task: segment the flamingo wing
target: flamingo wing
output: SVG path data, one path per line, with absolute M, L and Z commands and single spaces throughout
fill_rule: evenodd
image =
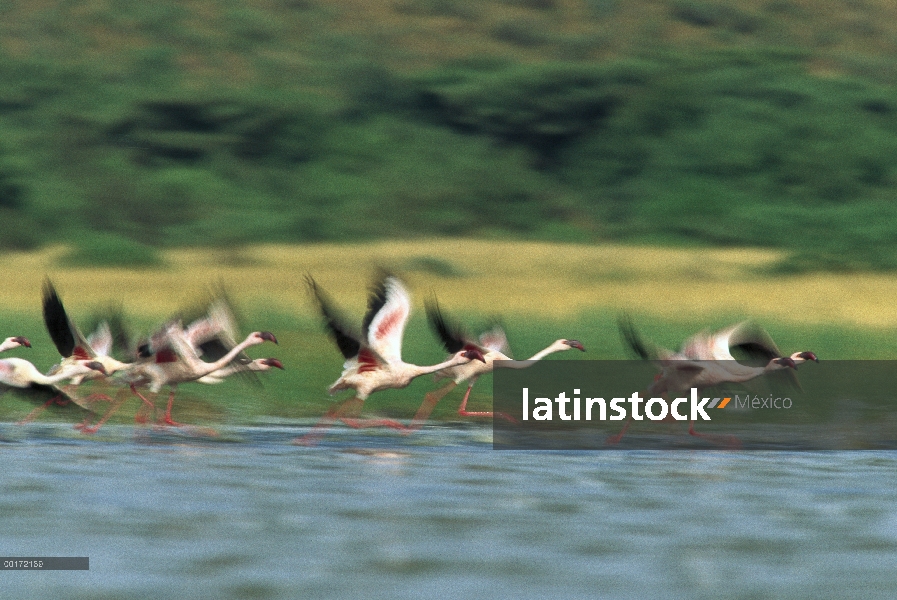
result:
M 496 325 L 493 328 L 481 334 L 479 338 L 480 346 L 489 350 L 501 353 L 511 358 L 509 346 L 505 332 L 500 326 Z
M 333 338 L 340 351 L 346 359 L 351 359 L 357 356 L 361 347 L 360 336 L 346 325 L 346 321 L 326 294 L 317 285 L 312 276 L 306 276 L 306 281 L 317 303 L 325 322 L 325 326 Z
M 185 336 L 192 345 L 199 347 L 211 340 L 218 339 L 225 345 L 229 344 L 231 348 L 236 345 L 236 320 L 230 307 L 224 299 L 218 298 L 212 302 L 205 317 L 193 321 L 185 330 Z
M 660 361 L 674 359 L 682 359 L 686 358 L 685 356 L 665 349 L 645 340 L 640 335 L 636 330 L 632 321 L 628 314 L 618 318 L 618 325 L 625 344 L 637 357 L 646 360 L 651 360 Z
M 102 321 L 95 331 L 87 337 L 87 343 L 94 352 L 96 356 L 109 356 L 112 350 L 113 344 L 113 336 L 108 322 Z
M 749 320 L 735 325 L 720 332 L 716 338 L 719 346 L 727 345 L 729 352 L 728 359 L 747 365 L 759 367 L 765 366 L 772 360 L 784 356 L 769 334 L 759 325 Z M 793 369 L 784 369 L 768 373 L 765 377 L 768 384 L 777 387 L 784 387 L 800 391 L 801 386 L 796 373 Z
M 730 327 L 720 332 L 715 337 L 714 349 L 720 349 L 725 348 L 727 355 L 725 359 L 733 360 L 737 358 L 747 363 L 756 362 L 758 366 L 765 366 L 770 360 L 782 357 L 782 353 L 767 332 L 760 326 L 750 321 L 746 321 Z
M 368 311 L 362 323 L 368 347 L 389 364 L 401 362 L 401 347 L 405 326 L 410 315 L 411 306 L 409 294 L 402 283 L 395 276 L 385 275 L 373 287 L 368 305 Z
M 468 334 L 458 322 L 446 316 L 441 310 L 435 296 L 433 299 L 426 302 L 426 310 L 428 321 L 445 348 L 450 354 L 455 354 L 464 349 L 467 345 L 471 343 Z
M 45 325 L 60 355 L 66 358 L 73 356 L 79 359 L 88 360 L 97 356 L 88 342 L 67 315 L 63 304 L 51 282 L 46 279 L 43 290 L 43 313 Z

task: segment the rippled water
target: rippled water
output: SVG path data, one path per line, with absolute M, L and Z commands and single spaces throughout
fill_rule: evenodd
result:
M 90 571 L 0 571 L 0 598 L 514 598 L 886 598 L 897 597 L 897 453 L 889 452 L 516 452 L 491 450 L 488 429 L 435 427 L 406 438 L 390 432 L 335 431 L 316 449 L 288 445 L 302 428 L 233 429 L 215 438 L 186 434 L 134 433 L 133 428 L 110 428 L 102 439 L 73 436 L 68 426 L 37 425 L 20 428 L 0 425 L 0 458 L 3 462 L 0 531 L 4 555 L 90 556 Z

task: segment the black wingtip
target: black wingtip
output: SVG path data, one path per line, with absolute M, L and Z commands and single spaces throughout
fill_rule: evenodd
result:
M 625 314 L 618 317 L 617 322 L 621 335 L 626 346 L 638 357 L 644 360 L 651 359 L 651 354 L 646 345 L 635 329 L 633 322 L 630 316 Z
M 51 280 L 47 278 L 43 282 L 42 303 L 44 322 L 50 336 L 61 356 L 66 357 L 70 356 L 74 351 L 76 343 L 73 327 L 62 302 Z
M 333 338 L 338 348 L 345 358 L 349 359 L 358 355 L 361 346 L 358 335 L 345 325 L 345 320 L 325 292 L 318 287 L 311 275 L 307 274 L 306 281 L 324 320 L 325 329 Z
M 435 296 L 425 301 L 425 308 L 430 325 L 442 342 L 444 347 L 450 354 L 454 354 L 464 349 L 466 342 L 460 326 L 449 319 L 443 314 L 439 306 L 438 301 Z

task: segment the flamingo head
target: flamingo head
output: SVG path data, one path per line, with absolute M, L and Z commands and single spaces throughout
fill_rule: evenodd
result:
M 270 368 L 272 367 L 284 370 L 284 368 L 280 360 L 272 358 L 261 359 L 260 364 L 264 365 Z
M 100 372 L 104 375 L 108 375 L 108 374 L 103 364 L 97 361 L 92 361 L 88 362 L 82 363 L 84 366 L 92 370 Z
M 480 349 L 476 348 L 472 348 L 465 351 L 460 355 L 471 360 L 478 360 L 484 363 L 486 363 L 485 357 Z
M 791 368 L 796 369 L 796 364 L 793 358 L 789 357 L 785 357 L 783 358 L 778 358 L 773 360 L 774 363 L 783 367 L 784 368 Z
M 25 346 L 26 348 L 30 348 L 31 344 L 26 337 L 19 335 L 15 337 L 11 338 L 5 338 L 7 339 L 3 342 L 9 345 L 10 348 L 16 348 L 20 346 Z
M 796 353 L 795 357 L 802 359 L 805 361 L 813 361 L 818 363 L 819 361 L 818 357 L 813 352 L 808 351 L 804 352 Z
M 278 343 L 276 338 L 273 333 L 265 331 L 263 332 L 256 332 L 252 335 L 257 339 L 257 343 L 262 343 L 265 341 L 270 341 L 276 344 Z
M 574 348 L 584 352 L 586 350 L 580 341 L 576 340 L 563 340 L 563 343 L 571 348 Z

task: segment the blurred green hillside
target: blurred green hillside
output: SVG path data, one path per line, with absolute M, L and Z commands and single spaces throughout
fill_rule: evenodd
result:
M 24 249 L 60 242 L 78 245 L 71 264 L 152 265 L 159 247 L 455 236 L 588 242 L 606 240 L 656 244 L 772 247 L 791 251 L 773 271 L 894 269 L 897 265 L 897 203 L 893 202 L 897 165 L 897 4 L 884 0 L 747 0 L 740 2 L 689 0 L 215 0 L 138 2 L 45 0 L 27 3 L 0 2 L 0 247 Z

